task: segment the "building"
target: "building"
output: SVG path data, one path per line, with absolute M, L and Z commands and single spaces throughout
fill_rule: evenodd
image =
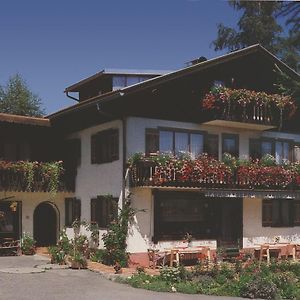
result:
M 67 191 L 60 190 L 53 199 L 44 192 L 36 203 L 26 192 L 4 191 L 4 197 L 11 195 L 29 209 L 22 212 L 22 220 L 18 224 L 19 231 L 35 233 L 34 218 L 39 201 L 55 207 L 57 217 L 53 232 L 65 225 L 69 226 L 80 214 L 82 220 L 95 221 L 100 227 L 100 236 L 104 233 L 115 211 L 113 201 L 121 207 L 127 191 L 132 192 L 131 201 L 133 207 L 142 211 L 136 214 L 135 221 L 130 230 L 128 240 L 128 248 L 133 263 L 146 263 L 148 248 L 162 249 L 182 244 L 186 232 L 193 234 L 195 245 L 207 245 L 214 249 L 223 246 L 235 246 L 249 248 L 260 242 L 278 239 L 300 243 L 300 198 L 298 173 L 281 166 L 288 160 L 294 162 L 299 161 L 300 134 L 299 129 L 299 110 L 291 117 L 292 105 L 280 106 L 282 98 L 275 102 L 275 84 L 278 76 L 275 71 L 284 73 L 294 80 L 299 80 L 299 75 L 258 44 L 211 60 L 202 60 L 178 71 L 162 73 L 152 71 L 144 73 L 132 72 L 101 72 L 66 89 L 66 93 L 79 92 L 78 103 L 48 116 L 42 123 L 43 137 L 50 136 L 54 138 L 38 144 L 55 146 L 51 154 L 55 154 L 55 159 L 62 159 L 74 180 L 73 188 Z M 231 104 L 231 100 L 221 107 L 203 107 L 204 97 L 208 102 L 211 88 L 221 86 L 241 91 L 247 96 L 243 105 Z M 204 155 L 188 174 L 188 164 L 184 165 L 184 177 L 182 160 L 179 174 L 175 162 L 169 157 L 164 165 L 147 158 L 158 153 L 174 153 L 180 156 L 182 152 L 189 152 L 196 157 L 205 152 L 210 156 L 208 160 Z M 232 157 L 248 159 L 259 159 L 265 154 L 273 154 L 278 165 L 264 169 L 257 165 L 243 165 L 233 171 L 221 162 L 224 153 L 230 153 Z M 272 101 L 267 105 L 262 100 L 263 92 L 273 95 Z M 121 76 L 133 76 L 128 82 L 118 83 Z M 39 126 L 22 123 L 22 130 Z M 128 159 L 135 155 L 135 162 L 129 167 Z M 45 153 L 46 162 L 51 157 Z M 5 126 L 12 126 L 6 120 Z M 248 103 L 250 93 L 252 101 Z

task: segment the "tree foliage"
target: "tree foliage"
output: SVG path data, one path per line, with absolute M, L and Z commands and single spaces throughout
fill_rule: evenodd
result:
M 299 54 L 300 46 L 299 20 L 300 10 L 300 2 L 264 1 L 249 1 L 231 0 L 227 3 L 234 9 L 242 14 L 237 24 L 237 28 L 228 27 L 223 24 L 218 24 L 218 34 L 217 39 L 213 41 L 214 50 L 218 51 L 226 49 L 231 51 L 243 48 L 255 44 L 259 43 L 274 54 L 278 56 L 290 66 L 296 70 L 299 68 L 299 64 L 300 58 Z M 279 18 L 285 18 L 286 29 L 284 31 L 279 22 Z
M 0 86 L 0 112 L 4 113 L 21 115 L 28 116 L 40 116 L 44 115 L 44 111 L 41 106 L 42 104 L 41 100 L 38 95 L 34 94 L 29 88 L 26 82 L 19 73 L 9 78 L 8 83 L 3 87 Z

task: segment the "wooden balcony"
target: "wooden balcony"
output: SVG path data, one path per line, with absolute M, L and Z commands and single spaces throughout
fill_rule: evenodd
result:
M 12 167 L 6 168 L 0 168 L 0 191 L 28 192 L 53 192 L 53 183 L 51 177 L 46 173 L 41 171 L 41 168 L 34 168 L 32 175 L 33 177 L 29 180 L 28 174 L 21 168 L 16 168 Z M 73 192 L 75 189 L 75 176 L 74 172 L 70 172 L 67 170 L 63 170 L 59 175 L 58 179 L 57 192 Z
M 276 115 L 270 106 L 260 105 L 253 103 L 249 103 L 244 106 L 227 102 L 222 105 L 218 110 L 214 110 L 210 115 L 210 120 L 203 123 L 208 125 L 221 126 L 236 128 L 240 128 L 254 130 L 259 130 L 263 131 L 278 127 L 279 123 L 280 116 Z
M 224 87 L 214 87 L 210 92 L 205 95 L 202 101 L 202 108 L 206 119 L 205 124 L 221 126 L 234 127 L 256 130 L 267 130 L 276 127 L 281 128 L 284 120 L 289 118 L 294 115 L 297 109 L 295 100 L 288 96 L 276 94 L 269 94 L 262 92 L 258 92 L 245 89 L 232 89 Z
M 146 160 L 138 162 L 131 166 L 131 186 L 136 187 L 164 187 L 187 188 L 217 189 L 248 190 L 281 191 L 300 191 L 300 175 L 291 170 L 287 170 L 280 166 L 266 167 L 261 167 L 255 163 L 253 166 L 242 166 L 234 170 L 229 171 L 224 168 L 224 164 L 220 162 L 219 171 L 213 170 L 206 171 L 204 166 L 190 170 L 190 175 L 187 175 L 185 171 L 175 166 L 161 166 L 156 161 Z M 187 168 L 191 169 L 189 165 Z

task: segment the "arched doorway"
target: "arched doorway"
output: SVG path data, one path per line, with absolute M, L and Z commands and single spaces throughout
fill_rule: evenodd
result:
M 53 203 L 47 202 L 42 202 L 35 208 L 34 215 L 34 237 L 37 246 L 44 246 L 55 245 L 57 241 L 58 227 L 58 219 L 59 212 L 57 208 Z

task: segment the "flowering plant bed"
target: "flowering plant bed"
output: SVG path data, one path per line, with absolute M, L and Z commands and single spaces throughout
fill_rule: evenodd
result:
M 138 270 L 136 274 L 125 279 L 125 283 L 127 283 L 134 287 L 163 292 L 177 292 L 191 294 L 203 294 L 219 296 L 236 296 L 248 298 L 273 299 L 299 299 L 300 295 L 300 264 L 288 261 L 276 262 L 272 262 L 270 265 L 264 264 L 259 265 L 256 261 L 250 260 L 244 262 L 239 259 L 232 263 L 222 263 L 220 264 L 215 261 L 211 264 L 206 261 L 200 261 L 196 266 L 189 269 L 182 266 L 174 268 L 168 267 L 163 267 L 160 271 L 159 275 L 154 276 Z
M 264 92 L 258 92 L 245 89 L 232 89 L 224 87 L 214 87 L 210 92 L 205 95 L 202 104 L 203 109 L 213 111 L 216 117 L 221 119 L 246 122 L 251 122 L 277 125 L 282 122 L 283 118 L 289 118 L 295 113 L 296 109 L 295 101 L 289 96 L 274 94 L 268 94 Z
M 272 160 L 272 165 L 268 164 L 265 157 L 260 160 L 250 161 L 236 159 L 226 153 L 222 162 L 203 154 L 196 159 L 192 159 L 187 155 L 180 157 L 164 154 L 153 157 L 146 157 L 141 154 L 130 160 L 130 165 L 133 185 L 140 186 L 171 186 L 194 187 L 211 187 L 215 188 L 222 187 L 248 189 L 256 189 L 260 188 L 271 189 L 296 189 L 300 187 L 300 163 L 287 163 L 283 165 L 278 165 Z M 268 155 L 267 159 L 271 160 Z

